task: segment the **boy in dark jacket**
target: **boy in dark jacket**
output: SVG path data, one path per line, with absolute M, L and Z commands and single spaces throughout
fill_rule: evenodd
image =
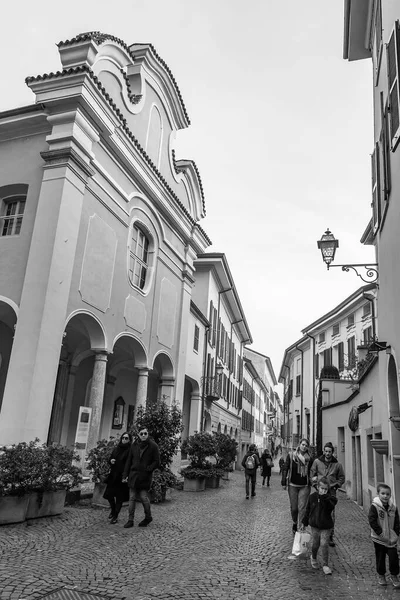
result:
M 246 499 L 249 499 L 249 494 L 250 480 L 251 482 L 251 496 L 254 497 L 256 496 L 255 490 L 256 482 L 256 477 L 257 469 L 260 464 L 260 460 L 258 455 L 257 448 L 254 444 L 251 444 L 248 451 L 245 455 L 243 459 L 241 464 L 245 471 L 245 479 Z
M 327 575 L 332 574 L 332 571 L 328 565 L 329 551 L 329 543 L 331 531 L 334 525 L 332 516 L 332 512 L 337 502 L 337 498 L 330 493 L 330 486 L 327 478 L 323 477 L 318 481 L 317 491 L 311 494 L 308 501 L 305 514 L 302 523 L 305 528 L 310 523 L 312 535 L 312 547 L 311 566 L 316 569 L 318 568 L 317 555 L 319 549 L 321 546 L 321 551 L 323 563 L 323 572 Z
M 376 567 L 378 575 L 378 583 L 383 586 L 387 585 L 385 574 L 386 572 L 386 555 L 388 555 L 389 561 L 389 568 L 393 585 L 396 589 L 400 587 L 399 574 L 399 560 L 397 548 L 397 542 L 400 531 L 400 525 L 398 509 L 391 500 L 391 488 L 386 484 L 380 483 L 377 487 L 378 496 L 373 499 L 369 512 L 368 518 L 371 529 L 371 537 L 374 543 L 376 560 Z

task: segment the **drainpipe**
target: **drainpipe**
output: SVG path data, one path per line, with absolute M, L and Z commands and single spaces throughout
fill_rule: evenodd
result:
M 315 355 L 316 341 L 315 337 L 308 333 L 305 334 L 311 339 L 313 343 L 312 350 L 312 379 L 313 383 L 312 387 L 313 401 L 312 407 L 313 415 L 313 419 L 312 444 L 315 449 L 315 431 L 316 429 L 315 414 L 316 407 L 315 398 Z
M 202 379 L 203 381 L 201 401 L 201 415 L 200 432 L 204 432 L 204 413 L 205 399 L 206 379 L 206 375 L 207 353 L 208 337 L 211 325 L 205 327 L 204 339 L 203 362 L 203 375 Z
M 289 434 L 288 436 L 289 418 L 289 400 L 287 403 L 287 420 L 285 424 L 286 411 L 284 406 L 283 416 L 284 414 L 284 427 L 286 434 L 286 443 L 288 442 Z M 289 374 L 289 383 L 290 381 L 290 367 L 286 364 L 282 365 L 288 370 Z M 286 424 L 286 428 L 285 426 Z
M 296 345 L 295 347 L 300 351 L 301 355 L 301 387 L 300 392 L 301 398 L 300 403 L 301 401 L 300 410 L 300 433 L 302 438 L 303 436 L 303 388 L 304 366 L 304 354 L 303 350 Z

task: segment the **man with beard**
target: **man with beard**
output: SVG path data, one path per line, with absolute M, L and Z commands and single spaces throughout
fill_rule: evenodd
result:
M 149 439 L 149 434 L 146 427 L 142 427 L 139 431 L 139 440 L 134 442 L 131 446 L 125 466 L 123 477 L 123 481 L 128 481 L 129 491 L 129 505 L 128 520 L 123 528 L 128 528 L 133 527 L 135 510 L 137 501 L 141 502 L 144 508 L 145 518 L 139 523 L 139 527 L 146 527 L 152 520 L 150 502 L 148 495 L 152 481 L 152 473 L 159 465 L 159 450 L 158 446 L 153 440 Z

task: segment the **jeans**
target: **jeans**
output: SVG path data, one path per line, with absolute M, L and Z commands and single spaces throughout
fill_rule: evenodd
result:
M 389 561 L 389 570 L 391 575 L 399 575 L 399 561 L 397 547 L 387 547 L 381 544 L 374 542 L 376 561 L 376 567 L 378 575 L 385 575 L 386 571 L 386 554 L 388 555 Z
M 255 495 L 256 477 L 256 472 L 255 472 L 251 474 L 249 473 L 245 473 L 245 482 L 246 496 L 249 496 L 249 484 L 251 480 L 251 496 Z
M 146 490 L 142 490 L 138 491 L 130 487 L 129 492 L 129 501 L 128 516 L 128 520 L 134 521 L 134 517 L 136 505 L 136 502 L 141 502 L 143 506 L 146 519 L 147 518 L 151 518 L 151 514 L 150 501 L 148 496 L 148 492 Z
M 299 528 L 302 523 L 302 520 L 304 516 L 307 503 L 310 494 L 310 490 L 309 486 L 297 487 L 289 485 L 288 490 L 290 505 L 291 514 L 293 523 Z
M 322 559 L 323 563 L 323 566 L 328 565 L 329 547 L 329 542 L 331 535 L 331 529 L 322 530 L 311 526 L 312 540 L 312 558 L 316 560 L 319 547 L 321 550 Z

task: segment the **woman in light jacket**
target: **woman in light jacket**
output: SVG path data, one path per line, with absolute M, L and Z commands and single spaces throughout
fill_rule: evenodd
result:
M 288 490 L 291 514 L 292 518 L 292 530 L 294 534 L 301 525 L 310 493 L 310 470 L 312 462 L 311 457 L 308 451 L 309 447 L 309 443 L 307 439 L 303 438 L 296 450 L 288 453 L 285 463 L 282 469 L 282 486 Z

